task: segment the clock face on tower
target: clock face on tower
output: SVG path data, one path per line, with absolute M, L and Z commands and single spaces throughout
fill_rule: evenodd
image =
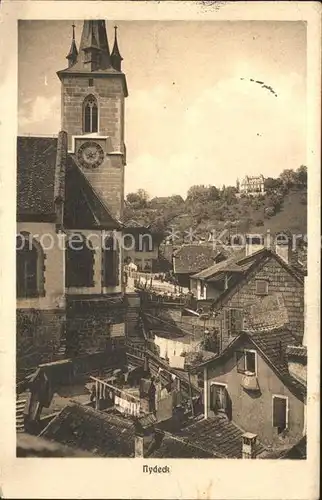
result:
M 77 152 L 77 158 L 81 166 L 88 168 L 96 168 L 101 165 L 104 159 L 104 152 L 101 146 L 97 143 L 93 141 L 87 141 L 82 144 L 79 148 Z

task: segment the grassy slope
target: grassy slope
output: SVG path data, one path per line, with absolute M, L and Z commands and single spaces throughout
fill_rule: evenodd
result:
M 206 236 L 211 230 L 221 231 L 227 222 L 238 221 L 237 232 L 265 233 L 268 229 L 273 234 L 279 231 L 287 230 L 297 234 L 306 234 L 307 228 L 307 215 L 306 192 L 301 190 L 292 190 L 284 196 L 282 207 L 275 215 L 269 218 L 264 218 L 264 209 L 267 202 L 267 198 L 260 202 L 259 206 L 255 208 L 252 201 L 248 200 L 239 200 L 234 204 L 227 206 L 223 209 L 215 207 L 214 203 L 209 202 L 202 207 L 206 214 L 200 212 L 200 207 L 186 203 L 173 210 L 173 214 L 178 213 L 167 225 L 168 228 L 173 227 L 182 233 L 190 228 L 194 230 L 198 236 Z M 170 220 L 172 210 L 167 206 L 161 207 L 156 210 L 149 209 L 128 211 L 126 218 L 143 219 L 146 224 L 153 222 L 166 214 L 166 219 Z M 263 225 L 259 225 L 257 221 L 261 221 Z

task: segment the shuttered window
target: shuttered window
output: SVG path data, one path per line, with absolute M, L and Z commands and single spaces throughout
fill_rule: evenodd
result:
M 288 402 L 286 397 L 278 396 L 273 396 L 273 427 L 277 428 L 278 432 L 279 433 L 283 432 L 287 427 L 288 421 L 287 408 L 288 410 Z
M 215 412 L 221 412 L 219 411 L 227 412 L 227 390 L 225 386 L 220 384 L 211 384 L 210 391 L 210 409 Z
M 224 309 L 223 314 L 224 312 L 223 325 L 224 333 L 229 336 L 233 335 L 237 335 L 240 334 L 243 328 L 243 313 L 241 309 Z

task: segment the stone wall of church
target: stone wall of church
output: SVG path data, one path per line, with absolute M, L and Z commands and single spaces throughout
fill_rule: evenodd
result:
M 113 301 L 109 298 L 98 300 L 83 300 L 79 299 L 73 300 L 67 300 L 66 323 L 66 347 L 68 356 L 72 356 L 89 353 L 112 350 L 114 347 L 124 343 L 125 339 L 126 304 L 121 296 Z
M 68 287 L 66 290 L 67 295 L 87 295 L 110 294 L 118 294 L 122 292 L 123 288 L 123 251 L 121 241 L 121 232 L 115 232 L 115 236 L 119 239 L 120 243 L 119 248 L 119 257 L 118 261 L 119 269 L 119 285 L 114 287 L 102 287 L 103 264 L 102 245 L 103 238 L 107 238 L 113 232 L 105 231 L 84 229 L 84 230 L 79 231 L 82 235 L 88 239 L 93 249 L 94 253 L 93 285 L 90 287 Z M 72 235 L 73 231 L 68 231 L 67 233 Z
M 117 218 L 121 218 L 123 213 L 124 193 L 124 165 L 125 161 L 124 140 L 124 93 L 122 80 L 119 76 L 92 78 L 94 84 L 89 87 L 89 79 L 84 76 L 63 77 L 62 88 L 62 127 L 68 134 L 68 149 L 72 152 L 73 144 L 72 137 L 83 135 L 83 102 L 90 93 L 96 97 L 98 105 L 99 135 L 110 137 L 112 149 L 103 164 L 93 171 L 87 170 L 84 173 L 94 188 Z
M 43 250 L 44 256 L 44 271 L 42 279 L 44 280 L 44 293 L 41 297 L 23 298 L 17 298 L 17 309 L 24 309 L 54 310 L 64 306 L 65 278 L 65 267 L 64 244 L 59 235 L 57 235 L 54 224 L 50 223 L 42 223 L 20 222 L 17 225 L 17 234 L 23 232 L 28 233 L 39 243 Z
M 38 364 L 52 361 L 57 358 L 57 354 L 59 349 L 61 339 L 64 335 L 65 323 L 65 311 L 61 309 L 17 309 L 16 318 L 16 348 L 17 370 L 18 376 L 23 374 L 29 368 L 37 366 Z
M 98 102 L 99 114 L 99 134 L 105 136 L 110 136 L 112 143 L 113 151 L 123 152 L 124 132 L 124 94 L 122 80 L 119 76 L 91 78 L 93 81 L 93 85 L 89 87 L 89 78 L 86 76 L 64 76 L 62 83 L 62 128 L 69 134 L 69 150 L 72 146 L 71 137 L 74 135 L 83 135 L 83 103 L 85 98 L 91 94 L 95 96 Z
M 123 154 L 111 154 L 106 156 L 105 161 L 98 167 L 93 170 L 88 169 L 84 170 L 84 174 L 94 188 L 97 193 L 103 200 L 111 211 L 114 216 L 118 219 L 122 218 L 124 203 L 124 173 Z

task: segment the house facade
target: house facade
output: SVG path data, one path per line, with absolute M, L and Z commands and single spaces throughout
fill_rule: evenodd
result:
M 258 176 L 245 176 L 241 182 L 237 179 L 237 189 L 239 194 L 242 195 L 252 196 L 265 195 L 264 180 L 263 174 Z
M 150 272 L 154 272 L 156 267 L 159 256 L 159 247 L 163 236 L 154 232 L 150 228 L 133 221 L 128 221 L 125 225 L 123 239 L 123 252 L 124 262 L 128 263 L 131 262 L 137 266 L 138 271 Z
M 287 325 L 302 339 L 304 331 L 304 275 L 290 265 L 275 252 L 267 249 L 263 249 L 240 259 L 241 254 L 237 252 L 233 257 L 211 267 L 193 276 L 191 289 L 197 289 L 198 304 L 211 307 L 214 312 L 216 327 L 223 342 L 231 337 L 239 334 L 241 330 L 253 330 L 279 327 Z M 204 291 L 203 296 L 200 292 L 201 287 Z
M 124 171 L 126 160 L 124 137 L 124 102 L 128 94 L 125 75 L 121 70 L 121 57 L 115 32 L 114 48 L 110 53 L 105 20 L 84 21 L 79 51 L 76 46 L 74 28 L 70 50 L 67 56 L 68 67 L 57 73 L 60 80 L 62 101 L 61 114 L 62 130 L 56 138 L 19 137 L 17 151 L 18 176 L 17 211 L 17 358 L 22 367 L 54 359 L 61 352 L 68 355 L 109 348 L 112 336 L 124 336 L 125 328 L 122 240 L 122 223 L 124 196 Z
M 253 335 L 243 334 L 234 342 L 216 359 L 205 365 L 204 372 L 204 398 L 205 418 L 210 418 L 216 415 L 223 415 L 245 431 L 255 434 L 264 445 L 269 448 L 288 448 L 300 441 L 306 432 L 305 413 L 306 385 L 294 377 L 288 366 L 287 351 L 289 345 L 297 344 L 297 340 L 289 331 L 283 330 L 257 333 Z

